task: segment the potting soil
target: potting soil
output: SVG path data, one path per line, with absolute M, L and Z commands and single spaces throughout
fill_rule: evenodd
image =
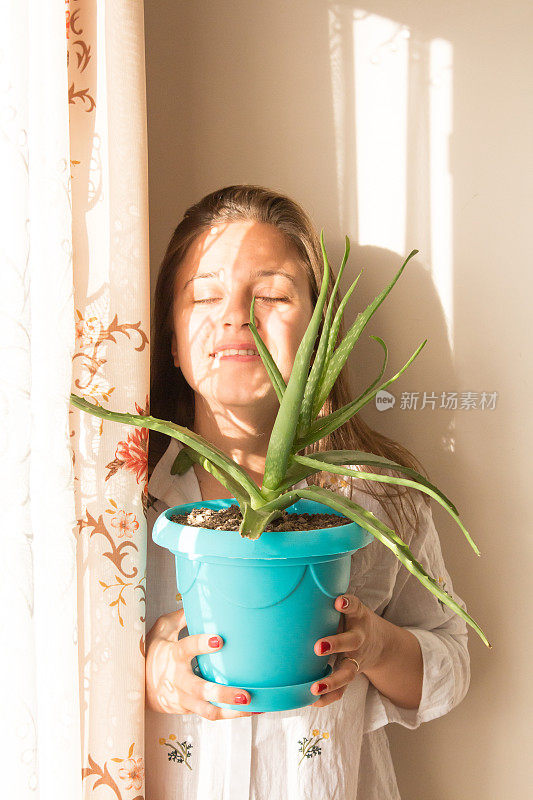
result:
M 170 516 L 171 521 L 190 526 L 212 529 L 238 531 L 242 520 L 242 514 L 237 504 L 233 504 L 227 508 L 218 511 L 206 507 L 193 509 L 187 514 Z M 327 513 L 310 514 L 306 513 L 290 513 L 283 509 L 280 516 L 272 521 L 265 527 L 264 531 L 297 531 L 314 530 L 350 524 L 351 520 L 343 516 Z

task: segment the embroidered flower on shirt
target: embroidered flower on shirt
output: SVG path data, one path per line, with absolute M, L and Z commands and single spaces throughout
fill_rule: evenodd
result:
M 159 744 L 170 748 L 168 754 L 168 760 L 178 763 L 184 763 L 192 772 L 192 768 L 188 761 L 192 747 L 192 742 L 188 741 L 187 739 L 181 743 L 176 740 L 175 734 L 170 734 L 168 743 L 163 737 L 159 738 Z
M 299 753 L 303 753 L 298 765 L 299 767 L 304 758 L 311 758 L 322 753 L 321 747 L 317 744 L 322 740 L 326 740 L 329 739 L 329 731 L 324 731 L 322 732 L 315 728 L 312 732 L 312 738 L 305 737 L 298 741 L 299 747 Z
M 439 576 L 437 580 L 438 583 L 443 590 L 446 591 L 446 582 L 442 576 Z M 443 610 L 446 610 L 446 604 L 439 598 L 437 598 L 437 599 Z

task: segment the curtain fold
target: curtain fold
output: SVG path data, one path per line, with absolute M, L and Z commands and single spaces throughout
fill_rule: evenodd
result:
M 0 9 L 0 164 L 3 186 L 0 222 L 0 406 L 5 424 L 0 432 L 0 474 L 5 498 L 0 510 L 0 557 L 5 571 L 0 586 L 3 656 L 0 662 L 0 759 L 5 797 L 77 800 L 94 794 L 128 800 L 144 797 L 144 636 L 146 535 L 147 431 L 101 421 L 69 406 L 70 391 L 110 408 L 146 414 L 149 403 L 149 322 L 148 195 L 143 0 L 56 0 L 45 4 L 8 0 Z
M 82 797 L 78 675 L 76 551 L 74 489 L 68 420 L 74 338 L 66 46 L 64 5 L 10 2 L 2 6 L 0 26 L 0 172 L 2 180 L 0 303 L 0 406 L 4 415 L 0 449 L 0 470 L 4 499 L 0 509 L 2 579 L 0 589 L 2 658 L 0 750 L 2 762 L 2 793 L 7 797 L 27 798 Z

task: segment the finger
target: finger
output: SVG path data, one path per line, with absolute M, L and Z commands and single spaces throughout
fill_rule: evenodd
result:
M 313 684 L 310 688 L 312 693 L 321 696 L 325 694 L 347 686 L 355 677 L 358 671 L 356 666 L 352 661 L 346 660 L 341 662 L 340 666 L 332 671 L 328 677 L 320 680 Z
M 161 713 L 176 714 L 185 714 L 190 713 L 179 701 L 177 696 L 174 698 L 170 696 L 168 692 L 165 691 L 165 693 L 161 692 L 156 696 L 156 705 L 152 707 L 157 711 Z
M 250 702 L 251 698 L 250 693 L 243 689 L 223 685 L 208 681 L 196 675 L 191 670 L 179 671 L 176 682 L 184 692 L 198 699 L 209 702 L 225 703 L 233 705 L 238 704 L 244 707 Z M 173 688 L 168 680 L 164 685 L 167 690 Z
M 321 696 L 318 700 L 311 704 L 311 706 L 320 707 L 324 707 L 328 705 L 341 699 L 346 689 L 346 685 L 334 691 L 329 692 Z
M 177 692 L 171 698 L 174 703 L 182 691 L 206 702 L 215 702 L 246 706 L 251 700 L 250 693 L 242 689 L 207 681 L 193 672 L 191 664 L 192 658 L 199 654 L 217 651 L 223 643 L 222 637 L 216 635 L 200 634 L 186 637 L 175 643 L 160 638 L 154 645 L 150 655 L 150 662 L 147 666 L 147 679 L 149 684 L 157 686 L 156 692 L 160 694 L 163 689 L 169 700 L 172 693 Z
M 345 594 L 337 597 L 334 603 L 336 610 L 340 611 L 345 615 L 351 617 L 363 616 L 367 609 L 365 605 L 354 595 Z
M 180 657 L 183 657 L 190 661 L 199 654 L 206 654 L 218 651 L 223 647 L 224 641 L 221 636 L 214 634 L 198 634 L 184 637 L 177 642 L 179 649 Z
M 350 653 L 355 652 L 364 645 L 365 637 L 364 631 L 352 628 L 348 632 L 334 635 L 319 640 L 315 643 L 314 652 L 318 655 L 330 655 L 336 653 Z
M 158 700 L 168 713 L 189 714 L 196 714 L 210 721 L 214 721 L 252 715 L 251 712 L 243 712 L 230 709 L 225 709 L 219 708 L 211 703 L 187 693 L 181 690 L 178 701 L 177 696 L 174 700 L 171 692 L 167 692 L 166 695 L 158 696 Z
M 176 681 L 184 691 L 198 698 L 208 701 L 245 705 L 249 703 L 251 699 L 249 692 L 239 688 L 223 685 L 208 681 L 194 674 L 190 666 L 190 660 L 200 654 L 213 652 L 221 649 L 224 643 L 221 636 L 208 634 L 200 634 L 186 637 L 178 642 L 179 650 L 179 656 L 189 662 L 188 668 L 183 671 L 178 668 L 176 672 Z
M 186 625 L 185 614 L 183 609 L 160 616 L 149 633 L 158 638 L 162 638 L 171 641 L 177 641 L 180 632 Z

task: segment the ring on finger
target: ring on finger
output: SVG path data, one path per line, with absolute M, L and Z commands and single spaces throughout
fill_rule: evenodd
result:
M 357 668 L 357 672 L 361 671 L 360 670 L 360 666 L 358 662 L 355 658 L 349 657 L 345 657 L 341 660 L 350 660 L 354 662 Z

